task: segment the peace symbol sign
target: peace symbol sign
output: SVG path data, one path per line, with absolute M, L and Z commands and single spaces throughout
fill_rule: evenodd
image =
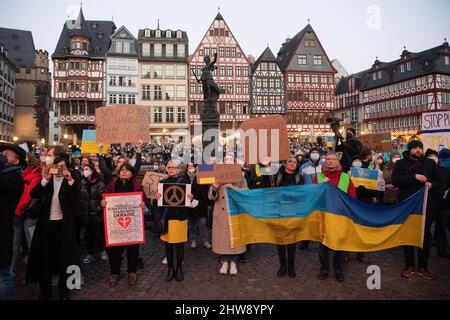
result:
M 185 200 L 185 193 L 184 189 L 180 186 L 173 185 L 173 186 L 168 187 L 164 192 L 164 199 L 167 204 L 173 206 L 182 205 Z

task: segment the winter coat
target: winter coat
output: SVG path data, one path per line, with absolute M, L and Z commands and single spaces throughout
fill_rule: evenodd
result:
M 80 197 L 79 221 L 84 224 L 89 224 L 89 222 L 99 223 L 99 222 L 103 221 L 103 211 L 101 207 L 101 203 L 105 186 L 103 182 L 99 180 L 95 179 L 89 180 L 87 178 L 83 178 L 81 182 Z
M 0 268 L 1 268 L 11 265 L 13 242 L 13 218 L 15 214 L 15 210 L 17 206 L 24 189 L 24 181 L 22 177 L 22 171 L 21 167 L 15 166 L 13 167 L 5 167 L 0 170 L 0 247 Z
M 168 220 L 175 220 L 184 221 L 188 219 L 189 215 L 189 213 L 191 209 L 186 207 L 158 207 L 158 211 L 161 216 L 164 210 L 166 212 Z M 190 182 L 186 177 L 182 176 L 178 177 L 169 177 L 159 182 L 165 184 L 163 183 L 170 184 L 168 183 L 177 184 L 190 184 Z
M 41 181 L 42 177 L 41 171 L 41 167 L 37 167 L 35 168 L 26 168 L 22 175 L 24 182 L 24 190 L 15 211 L 16 216 L 22 216 L 25 212 L 28 205 L 33 201 L 30 195 L 30 191 Z
M 215 201 L 213 215 L 212 238 L 212 251 L 217 254 L 224 255 L 234 255 L 243 253 L 247 250 L 245 246 L 233 248 L 231 246 L 230 234 L 229 219 L 229 215 L 226 208 L 225 189 L 222 184 L 217 190 L 211 184 L 208 194 L 209 200 Z M 241 182 L 233 185 L 238 189 L 248 189 L 246 181 L 243 176 Z
M 398 203 L 399 191 L 398 187 L 393 186 L 393 187 L 388 188 L 387 185 L 392 185 L 392 175 L 394 167 L 394 165 L 392 162 L 388 162 L 385 166 L 383 170 L 383 175 L 385 182 L 386 185 L 384 197 L 384 204 L 387 205 L 393 205 Z
M 192 187 L 192 192 L 194 199 L 199 201 L 198 206 L 194 208 L 189 209 L 189 217 L 196 218 L 200 218 L 207 217 L 208 211 L 208 207 L 213 205 L 212 201 L 208 197 L 208 192 L 211 185 L 199 185 L 196 178 L 195 174 L 191 180 Z
M 334 172 L 331 172 L 327 170 L 321 172 L 330 180 L 330 184 L 331 183 L 337 187 L 338 187 L 340 179 L 341 173 L 342 175 L 342 170 L 338 170 Z M 352 181 L 350 179 L 349 187 L 347 191 L 347 193 L 350 197 L 356 198 L 356 190 L 354 185 Z M 315 176 L 313 182 L 315 184 L 319 183 L 318 182 L 317 176 Z

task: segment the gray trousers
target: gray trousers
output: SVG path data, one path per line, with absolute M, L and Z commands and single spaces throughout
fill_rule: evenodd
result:
M 36 224 L 36 220 L 23 216 L 19 217 L 14 217 L 14 230 L 13 251 L 12 262 L 11 266 L 11 270 L 14 270 L 16 266 L 18 257 L 19 257 L 24 238 L 25 237 L 28 248 L 30 250 L 31 243 L 35 228 Z

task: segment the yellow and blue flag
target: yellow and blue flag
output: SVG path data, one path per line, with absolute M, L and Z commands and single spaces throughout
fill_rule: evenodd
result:
M 404 245 L 422 247 L 423 230 L 422 232 L 424 199 L 425 189 L 419 191 L 398 205 L 383 207 L 379 207 L 367 204 L 351 197 L 331 184 L 324 184 L 295 186 L 250 190 L 237 190 L 227 189 L 226 196 L 229 215 L 231 245 L 235 247 L 256 243 L 289 244 L 305 240 L 310 240 L 322 243 L 333 250 L 356 252 L 366 252 L 382 250 Z
M 203 164 L 199 164 L 197 168 L 197 180 L 198 184 L 202 185 L 209 184 L 214 184 L 215 182 L 215 178 L 214 165 Z
M 364 187 L 371 190 L 377 190 L 378 174 L 378 170 L 374 170 L 363 168 L 356 168 L 352 167 L 350 170 L 351 174 L 351 179 L 355 187 L 363 186 Z

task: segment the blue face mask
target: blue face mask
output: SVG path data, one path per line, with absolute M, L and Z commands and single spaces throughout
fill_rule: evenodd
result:
M 362 166 L 362 162 L 353 162 L 352 166 L 356 168 L 361 168 Z

